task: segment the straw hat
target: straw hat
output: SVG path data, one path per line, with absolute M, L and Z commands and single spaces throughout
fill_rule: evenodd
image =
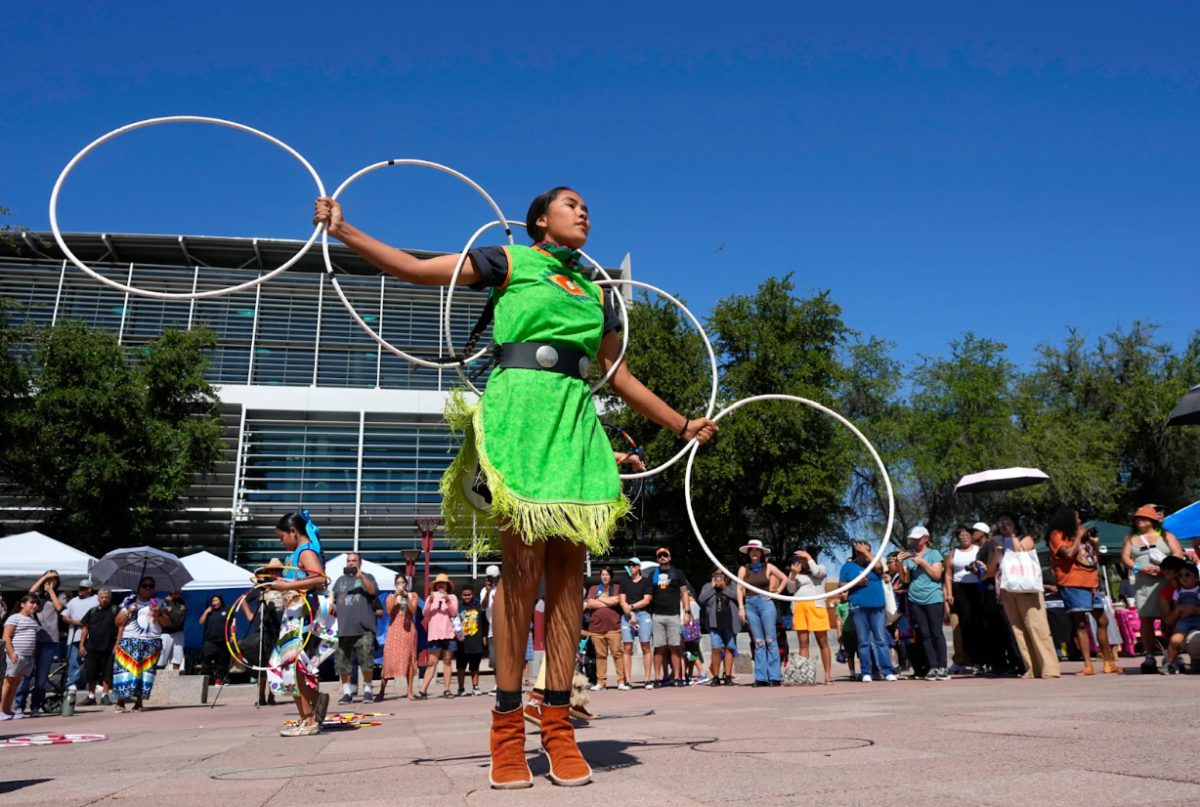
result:
M 1157 524 L 1161 524 L 1161 518 L 1158 513 L 1153 507 L 1146 505 L 1137 509 L 1131 518 L 1144 518 L 1152 521 Z
M 452 593 L 455 589 L 454 583 L 450 579 L 445 573 L 439 573 L 430 585 L 430 592 L 436 589 L 437 584 L 442 583 L 446 583 L 448 587 L 448 592 Z

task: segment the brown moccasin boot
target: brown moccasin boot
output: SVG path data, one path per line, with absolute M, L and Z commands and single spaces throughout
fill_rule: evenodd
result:
M 522 713 L 520 709 L 502 713 L 492 710 L 493 722 L 490 735 L 491 766 L 489 776 L 491 787 L 495 789 L 517 789 L 533 787 L 532 775 L 527 763 L 525 753 L 525 725 Z
M 580 786 L 591 782 L 592 771 L 580 752 L 574 738 L 574 729 L 569 720 L 568 707 L 555 707 L 543 704 L 541 708 L 542 715 L 541 740 L 550 762 L 550 778 L 556 784 L 563 786 Z

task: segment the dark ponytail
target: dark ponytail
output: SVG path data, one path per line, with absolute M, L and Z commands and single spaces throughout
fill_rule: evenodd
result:
M 293 512 L 287 514 L 280 519 L 275 528 L 277 530 L 286 533 L 294 529 L 299 535 L 307 535 L 307 523 L 303 516 L 298 513 Z
M 544 230 L 537 225 L 537 220 L 546 214 L 551 203 L 564 191 L 575 192 L 567 186 L 558 186 L 541 194 L 534 199 L 528 210 L 526 220 L 526 229 L 534 244 L 540 242 L 545 238 Z

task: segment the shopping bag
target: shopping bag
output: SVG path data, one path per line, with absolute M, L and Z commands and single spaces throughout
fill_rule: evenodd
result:
M 1020 551 L 1009 550 L 1004 552 L 1001 562 L 1001 586 L 1002 590 L 1014 593 L 1034 593 L 1041 592 L 1043 588 L 1041 568 L 1037 555 L 1036 550 Z
M 798 653 L 793 653 L 788 656 L 787 664 L 783 671 L 782 682 L 783 686 L 807 686 L 816 684 L 817 668 L 815 659 L 802 656 Z

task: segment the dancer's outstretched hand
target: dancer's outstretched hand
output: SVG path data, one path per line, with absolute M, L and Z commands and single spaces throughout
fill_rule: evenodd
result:
M 706 444 L 719 430 L 717 424 L 708 418 L 702 417 L 690 421 L 690 422 L 682 435 L 686 440 L 697 439 L 700 444 Z
M 316 200 L 313 225 L 327 224 L 328 234 L 338 238 L 344 221 L 341 207 L 338 202 L 328 197 L 321 197 Z

